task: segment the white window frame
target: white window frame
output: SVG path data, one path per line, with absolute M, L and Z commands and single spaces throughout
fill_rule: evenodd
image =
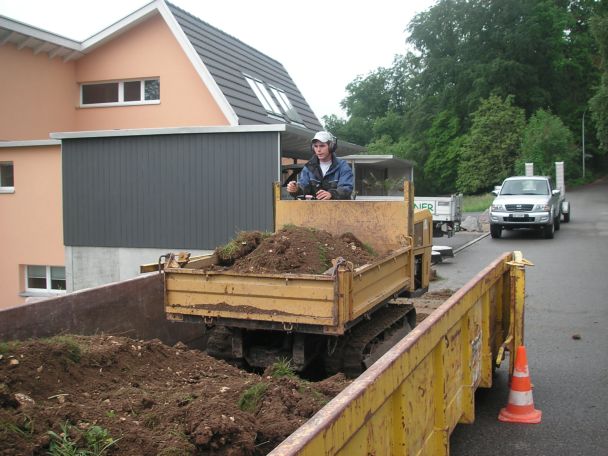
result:
M 159 99 L 151 100 L 145 100 L 145 81 L 158 81 L 160 86 L 160 78 L 144 78 L 142 79 L 116 80 L 81 83 L 80 86 L 80 107 L 83 108 L 106 107 L 119 106 L 150 105 L 160 104 L 160 90 L 159 93 Z M 100 84 L 118 84 L 118 102 L 91 103 L 83 104 L 83 88 L 86 86 L 97 85 Z M 124 82 L 140 82 L 140 100 L 132 101 L 124 101 Z
M 64 277 L 65 275 L 65 266 L 54 266 L 32 265 L 24 265 L 24 275 L 25 293 L 22 295 L 29 296 L 39 296 L 58 295 L 65 294 L 67 290 L 59 290 L 51 288 L 51 268 L 55 267 L 64 269 Z M 46 275 L 46 288 L 32 288 L 28 287 L 28 268 L 31 266 L 45 267 Z M 66 289 L 67 287 L 67 277 L 66 280 Z
M 2 161 L 1 163 L 0 161 L 0 166 L 9 166 L 12 168 L 13 180 L 13 186 L 8 186 L 1 182 L 1 174 L 0 177 L 0 193 L 13 193 L 15 192 L 14 181 L 14 162 L 10 161 Z
M 271 114 L 277 115 L 282 117 L 283 113 L 273 99 L 263 82 L 259 80 L 248 75 L 244 74 L 245 79 L 249 84 L 258 99 L 266 111 Z
M 272 92 L 279 103 L 284 112 L 285 116 L 293 123 L 304 126 L 303 122 L 301 118 L 291 103 L 286 93 L 282 90 L 272 86 L 269 86 Z

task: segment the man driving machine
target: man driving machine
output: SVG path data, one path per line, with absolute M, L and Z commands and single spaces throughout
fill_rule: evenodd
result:
M 338 158 L 335 154 L 337 147 L 337 140 L 332 134 L 326 131 L 317 132 L 311 142 L 311 149 L 314 155 L 304 166 L 298 177 L 298 182 L 292 181 L 287 185 L 287 190 L 293 198 L 297 198 L 303 196 L 320 200 L 341 199 L 349 199 L 353 190 L 353 173 L 347 162 Z

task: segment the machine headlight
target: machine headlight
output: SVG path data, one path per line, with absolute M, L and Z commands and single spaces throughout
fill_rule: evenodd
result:
M 551 208 L 550 204 L 546 203 L 542 203 L 540 204 L 536 204 L 534 208 L 534 211 L 541 211 L 548 212 L 552 209 Z
M 492 204 L 491 207 L 491 211 L 503 211 L 505 210 L 503 205 L 501 204 Z

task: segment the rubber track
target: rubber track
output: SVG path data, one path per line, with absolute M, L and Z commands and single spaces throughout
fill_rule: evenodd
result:
M 414 307 L 410 305 L 401 305 L 397 306 L 388 306 L 377 311 L 373 314 L 370 320 L 363 321 L 354 327 L 349 334 L 342 338 L 331 355 L 324 355 L 325 368 L 328 375 L 332 375 L 338 372 L 342 372 L 347 376 L 353 378 L 361 374 L 365 369 L 363 362 L 365 356 L 368 348 L 379 336 L 386 332 L 391 333 L 391 327 L 404 318 Z

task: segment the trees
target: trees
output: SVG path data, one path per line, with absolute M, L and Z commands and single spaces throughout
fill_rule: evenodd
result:
M 392 67 L 379 69 L 350 83 L 342 106 L 348 114 L 348 119 L 329 118 L 329 128 L 335 127 L 337 136 L 368 147 L 376 153 L 396 152 L 399 156 L 415 161 L 416 187 L 439 193 L 451 192 L 456 187 L 480 192 L 513 167 L 519 152 L 515 132 L 523 133 L 519 111 L 509 128 L 509 138 L 492 137 L 497 147 L 485 143 L 479 132 L 485 129 L 494 136 L 499 125 L 491 125 L 491 118 L 502 110 L 508 119 L 512 108 L 520 108 L 527 118 L 541 109 L 561 119 L 564 128 L 579 132 L 582 114 L 599 80 L 597 50 L 602 49 L 604 78 L 590 106 L 590 113 L 598 129 L 599 141 L 608 151 L 608 78 L 606 74 L 608 23 L 590 17 L 608 9 L 608 3 L 594 0 L 438 0 L 434 6 L 416 16 L 408 25 L 410 51 L 395 57 Z M 485 164 L 484 171 L 499 171 L 490 176 L 471 176 L 476 170 L 477 158 L 473 143 L 501 160 Z M 591 36 L 590 23 L 595 24 L 596 41 Z M 590 140 L 586 147 L 592 150 L 596 147 Z M 594 137 L 589 125 L 586 137 Z M 491 108 L 486 104 L 494 97 Z M 482 126 L 483 117 L 489 122 Z M 503 105 L 509 99 L 509 108 Z
M 429 183 L 429 187 L 433 193 L 452 193 L 456 191 L 456 183 L 458 167 L 459 152 L 463 145 L 462 137 L 459 136 L 460 130 L 460 122 L 455 113 L 447 111 L 443 111 L 436 116 L 432 126 L 427 132 L 427 142 L 430 148 L 429 156 L 424 166 L 425 176 Z
M 524 164 L 528 162 L 534 164 L 534 173 L 540 175 L 554 175 L 555 161 L 564 161 L 566 174 L 573 177 L 578 175 L 579 168 L 578 163 L 578 154 L 574 146 L 574 140 L 572 132 L 566 127 L 559 117 L 541 109 L 536 112 L 529 120 L 527 125 L 523 132 L 523 138 L 520 156 L 516 164 L 516 174 L 524 174 Z
M 509 96 L 503 100 L 496 96 L 492 96 L 482 102 L 478 110 L 472 114 L 473 123 L 469 132 L 464 138 L 460 152 L 460 160 L 458 164 L 458 175 L 456 183 L 459 190 L 466 193 L 477 193 L 483 191 L 487 191 L 513 173 L 515 163 L 518 157 L 521 140 L 521 136 L 525 126 L 525 114 L 523 109 L 513 105 L 513 97 Z
M 591 109 L 592 117 L 595 123 L 597 132 L 597 137 L 599 144 L 598 150 L 601 154 L 606 155 L 608 151 L 608 15 L 595 17 L 592 23 L 592 30 L 600 50 L 601 64 L 602 74 L 600 83 L 595 94 L 589 104 Z

